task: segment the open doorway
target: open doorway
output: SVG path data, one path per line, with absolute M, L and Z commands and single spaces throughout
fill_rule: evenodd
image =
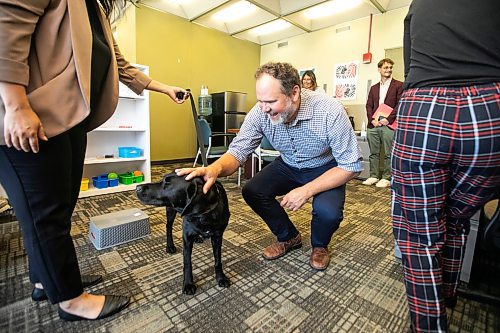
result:
M 395 63 L 393 67 L 393 75 L 392 73 L 393 78 L 402 82 L 404 81 L 404 67 L 403 52 L 403 48 L 401 47 L 397 47 L 399 48 L 395 48 L 387 49 L 385 51 L 385 57 L 393 60 Z

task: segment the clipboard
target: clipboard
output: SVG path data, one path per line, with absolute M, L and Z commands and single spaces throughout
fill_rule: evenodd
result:
M 371 118 L 377 119 L 381 116 L 385 118 L 386 118 L 392 113 L 393 109 L 393 108 L 383 103 L 379 105 L 379 106 L 373 115 L 373 117 Z M 390 129 L 395 130 L 397 126 L 397 120 L 395 119 L 393 123 L 386 126 L 390 128 Z

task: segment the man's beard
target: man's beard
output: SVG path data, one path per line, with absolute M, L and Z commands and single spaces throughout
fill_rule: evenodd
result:
M 271 120 L 272 125 L 276 125 L 288 122 L 289 120 L 294 114 L 296 110 L 293 108 L 292 101 L 289 99 L 287 102 L 287 106 L 283 112 L 279 114 L 279 119 L 275 120 L 271 117 L 268 118 Z

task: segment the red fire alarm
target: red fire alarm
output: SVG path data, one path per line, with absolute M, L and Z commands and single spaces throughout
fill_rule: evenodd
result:
M 363 62 L 364 64 L 368 64 L 371 63 L 372 59 L 372 55 L 369 51 L 368 53 L 363 54 Z

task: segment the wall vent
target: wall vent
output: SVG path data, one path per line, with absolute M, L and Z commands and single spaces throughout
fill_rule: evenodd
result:
M 349 25 L 347 26 L 341 27 L 336 29 L 336 33 L 340 33 L 344 32 L 349 31 L 351 30 L 351 26 Z
M 278 42 L 277 47 L 280 48 L 284 47 L 288 45 L 288 41 L 283 42 L 279 43 Z

